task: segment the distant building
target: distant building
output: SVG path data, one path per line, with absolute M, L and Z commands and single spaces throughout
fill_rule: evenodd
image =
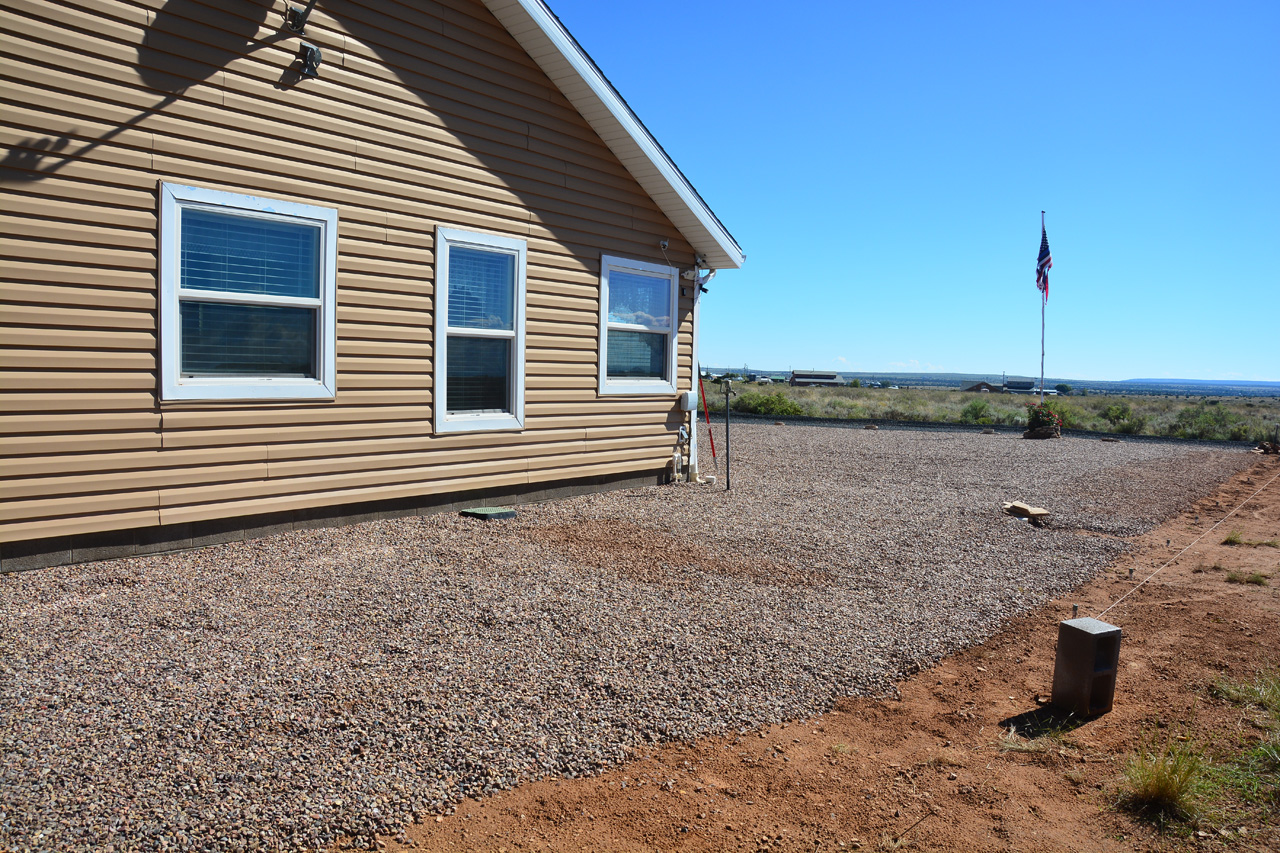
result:
M 981 381 L 960 389 L 962 392 L 982 392 L 997 393 L 1003 390 L 1000 386 L 996 386 L 984 381 Z
M 1035 380 L 1006 380 L 1004 387 L 1005 393 L 1052 396 L 1056 396 L 1058 393 L 1056 389 L 1042 389 L 1037 385 Z
M 792 371 L 789 381 L 789 385 L 800 387 L 841 386 L 845 384 L 836 372 L 804 371 Z

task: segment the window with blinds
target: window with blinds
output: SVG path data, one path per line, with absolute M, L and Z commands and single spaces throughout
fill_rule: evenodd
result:
M 434 400 L 437 431 L 448 432 L 523 428 L 524 362 L 525 241 L 446 228 L 437 228 L 436 396 Z
M 169 184 L 162 185 L 162 387 L 164 399 L 261 399 L 332 398 L 334 394 L 334 322 L 336 247 L 336 210 Z
M 675 321 L 677 270 L 667 266 L 607 256 L 602 257 L 600 357 L 599 391 L 603 394 L 675 394 Z

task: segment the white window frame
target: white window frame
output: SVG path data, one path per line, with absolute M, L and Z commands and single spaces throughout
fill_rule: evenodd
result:
M 162 400 L 333 400 L 336 392 L 336 308 L 337 213 L 334 209 L 163 182 L 160 187 L 160 364 Z M 206 209 L 239 216 L 311 225 L 321 230 L 318 298 L 287 297 L 182 288 L 180 271 L 183 209 Z M 316 308 L 318 312 L 315 361 L 318 374 L 316 378 L 283 377 L 210 376 L 184 377 L 181 373 L 180 303 L 189 300 L 234 304 Z
M 679 272 L 677 268 L 655 263 L 602 254 L 601 265 L 599 322 L 598 391 L 600 395 L 673 395 L 677 393 L 676 380 L 678 332 L 679 322 L 677 314 L 679 283 Z M 666 278 L 669 282 L 670 294 L 669 315 L 672 322 L 668 328 L 612 322 L 608 320 L 609 275 L 615 270 Z M 656 332 L 665 333 L 668 338 L 665 379 L 621 379 L 608 377 L 608 336 L 610 328 L 621 331 Z
M 437 225 L 435 245 L 435 284 L 433 414 L 435 432 L 440 433 L 523 430 L 525 418 L 525 351 L 527 242 L 521 239 L 467 231 Z M 507 253 L 515 257 L 513 308 L 513 329 L 509 331 L 460 327 L 452 330 L 448 324 L 449 302 L 449 267 L 450 251 L 454 246 L 492 252 Z M 511 340 L 509 412 L 449 413 L 448 408 L 448 339 L 449 335 L 480 338 L 503 338 Z

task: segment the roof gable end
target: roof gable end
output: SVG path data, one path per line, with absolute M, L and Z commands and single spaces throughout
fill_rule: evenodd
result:
M 543 0 L 483 0 L 484 4 L 544 71 L 694 248 L 711 268 L 740 268 L 746 257 L 740 246 L 616 90 Z

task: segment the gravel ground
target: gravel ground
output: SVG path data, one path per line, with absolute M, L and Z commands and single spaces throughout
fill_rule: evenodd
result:
M 588 774 L 625 757 L 632 746 L 812 716 L 843 695 L 891 692 L 894 680 L 997 631 L 1002 621 L 1072 588 L 1105 567 L 1126 546 L 1123 538 L 1148 529 L 1252 461 L 1246 452 L 1076 439 L 1034 442 L 998 435 L 858 430 L 752 424 L 734 425 L 734 489 L 684 485 L 615 492 L 521 508 L 517 521 L 486 523 L 448 515 L 294 533 L 178 554 L 0 576 L 0 847 L 18 849 L 307 849 L 349 836 L 360 846 L 408 821 L 535 776 Z M 1013 498 L 1051 509 L 1054 521 L 1042 530 L 1000 515 L 999 504 Z

